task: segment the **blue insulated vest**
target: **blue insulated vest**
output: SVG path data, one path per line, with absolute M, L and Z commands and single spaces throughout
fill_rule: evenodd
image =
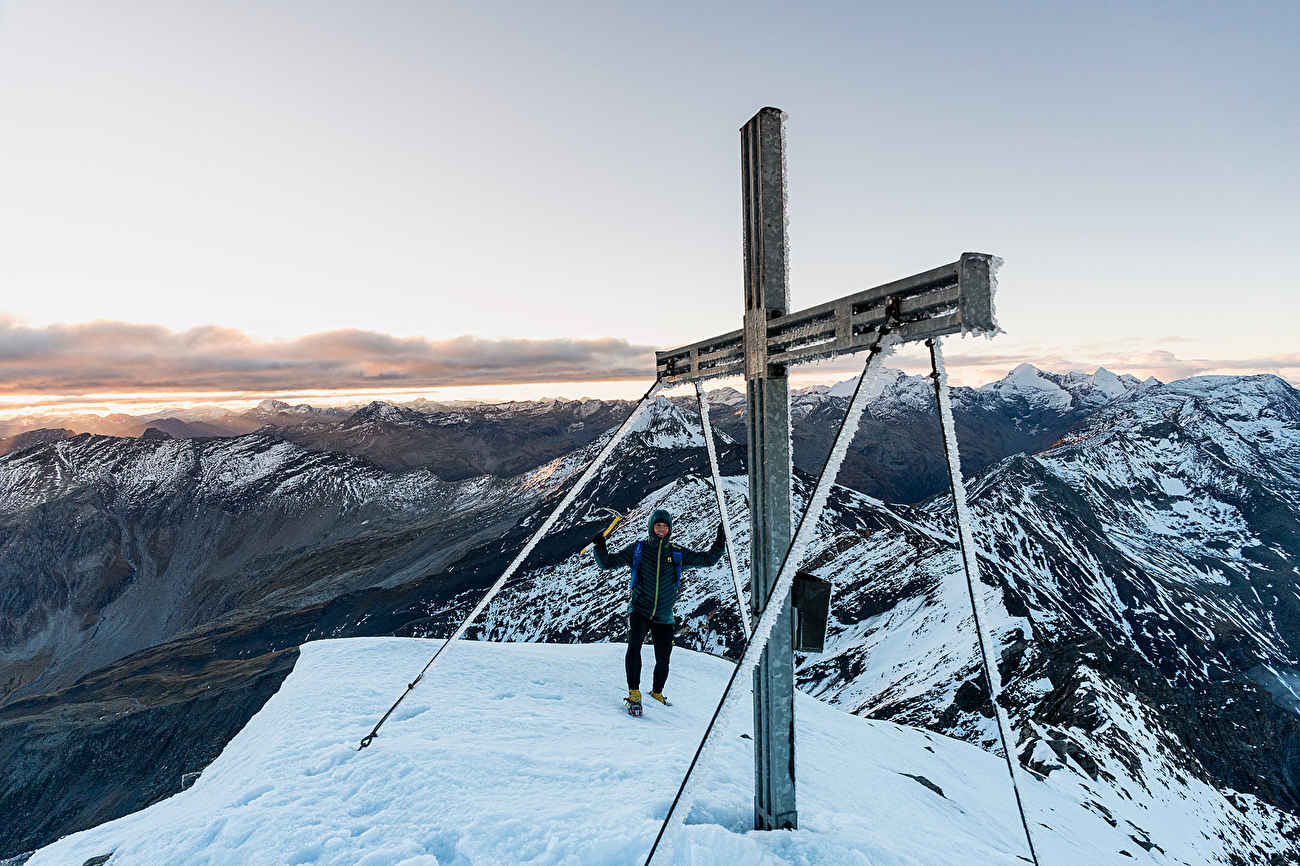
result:
M 678 595 L 684 563 L 684 551 L 668 542 L 670 558 L 675 574 L 675 583 L 671 588 L 664 585 L 660 573 L 660 563 L 668 564 L 662 560 L 662 547 L 653 551 L 655 558 L 655 573 L 647 578 L 653 581 L 654 586 L 639 587 L 638 583 L 644 558 L 646 541 L 635 543 L 632 553 L 632 573 L 629 589 L 629 610 L 638 609 L 647 614 L 653 621 L 672 622 L 672 609 Z
M 630 589 L 634 588 L 639 575 L 639 568 L 643 557 L 645 541 L 637 541 L 634 547 L 630 585 Z M 683 562 L 682 552 L 674 546 L 671 552 L 671 556 L 675 567 L 676 575 L 676 583 L 679 590 L 682 572 Z

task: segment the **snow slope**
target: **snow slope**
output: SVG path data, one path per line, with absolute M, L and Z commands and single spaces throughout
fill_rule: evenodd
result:
M 61 840 L 37 852 L 27 866 L 76 863 L 114 851 L 110 864 L 354 864 L 366 866 L 502 863 L 627 864 L 643 860 L 731 666 L 712 656 L 681 650 L 674 654 L 670 709 L 651 705 L 641 720 L 620 711 L 623 646 L 615 644 L 560 645 L 462 642 L 392 717 L 371 749 L 358 752 L 355 744 L 432 652 L 436 642 L 395 637 L 310 642 L 282 687 L 190 789 L 137 813 Z M 969 744 L 887 722 L 863 720 L 800 694 L 797 705 L 801 829 L 790 832 L 752 832 L 752 742 L 745 713 L 724 734 L 702 795 L 663 864 L 1020 864 L 1023 845 L 1002 761 Z M 1074 777 L 1055 773 L 1045 781 L 1029 781 L 1026 792 L 1045 864 L 1180 863 L 1144 850 L 1081 803 L 1093 795 Z

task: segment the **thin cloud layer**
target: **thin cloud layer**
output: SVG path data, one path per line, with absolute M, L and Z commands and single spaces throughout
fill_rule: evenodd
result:
M 30 327 L 10 318 L 0 318 L 0 394 L 64 394 L 178 392 L 275 392 L 311 389 L 373 389 L 646 379 L 654 376 L 653 348 L 610 337 L 590 339 L 490 339 L 467 335 L 437 341 L 416 337 L 401 338 L 371 331 L 339 330 L 280 340 L 257 339 L 235 329 L 209 326 L 178 332 L 156 325 L 109 321 Z
M 987 381 L 999 378 L 1020 363 L 1028 363 L 1040 369 L 1053 372 L 1080 371 L 1092 372 L 1101 366 L 1117 374 L 1130 374 L 1142 378 L 1153 377 L 1164 382 L 1205 375 L 1240 375 L 1271 374 L 1294 381 L 1300 373 L 1300 353 L 1288 353 L 1262 357 L 1238 359 L 1184 359 L 1165 349 L 1130 352 L 1109 350 L 1105 347 L 1080 347 L 1068 349 L 1013 350 L 1007 352 L 963 353 L 954 352 L 946 359 L 948 366 L 967 370 L 967 377 Z
M 623 339 L 489 339 L 470 335 L 438 340 L 343 329 L 280 340 L 257 339 L 236 329 L 210 326 L 179 332 L 156 325 L 108 321 L 33 327 L 0 313 L 0 395 L 17 395 L 32 406 L 72 397 L 84 400 L 107 394 L 263 395 L 302 392 L 353 392 L 566 383 L 646 381 L 653 376 L 653 347 L 632 344 Z M 1294 383 L 1300 380 L 1300 352 L 1247 359 L 1181 359 L 1166 348 L 1138 350 L 1139 340 L 1127 339 L 1075 346 L 952 342 L 946 358 L 955 382 L 972 386 L 999 379 L 1022 362 L 1052 372 L 1109 370 L 1167 382 L 1196 375 L 1273 373 Z M 824 379 L 854 372 L 861 359 L 845 359 L 798 370 Z M 922 372 L 929 362 L 900 356 L 895 363 L 911 372 Z
M 1164 383 L 1204 375 L 1241 375 L 1272 374 L 1296 384 L 1300 383 L 1300 353 L 1285 353 L 1249 358 L 1210 359 L 1180 358 L 1168 349 L 1140 349 L 1144 343 L 1167 344 L 1181 342 L 1181 338 L 1164 338 L 1152 341 L 1123 337 L 1117 340 L 1067 346 L 979 340 L 971 341 L 952 339 L 945 342 L 945 362 L 954 384 L 976 387 L 1002 378 L 1020 364 L 1029 364 L 1046 372 L 1063 373 L 1073 371 L 1092 373 L 1099 368 L 1144 379 L 1152 377 Z M 806 381 L 842 377 L 860 370 L 862 360 L 849 358 L 801 369 L 795 375 Z M 912 374 L 929 373 L 929 356 L 920 345 L 913 345 L 890 359 L 889 364 Z

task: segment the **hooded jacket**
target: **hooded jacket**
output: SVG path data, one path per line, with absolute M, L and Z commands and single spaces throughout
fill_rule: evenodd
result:
M 666 510 L 655 510 L 647 521 L 648 537 L 642 541 L 643 550 L 639 568 L 631 583 L 629 611 L 640 612 L 654 622 L 670 624 L 674 622 L 673 607 L 678 595 L 677 567 L 673 560 L 673 550 L 680 554 L 682 569 L 697 567 L 710 567 L 719 562 L 725 550 L 725 544 L 715 544 L 708 551 L 698 552 L 684 548 L 671 541 L 672 517 Z M 596 560 L 603 569 L 610 569 L 633 565 L 636 545 L 632 544 L 616 553 L 603 552 L 598 548 L 594 548 Z M 671 529 L 663 540 L 654 534 L 653 527 L 656 522 L 667 522 Z

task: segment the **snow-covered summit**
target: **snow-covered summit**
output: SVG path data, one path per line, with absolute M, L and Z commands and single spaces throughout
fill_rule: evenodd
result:
M 1004 379 L 985 385 L 978 389 L 982 393 L 995 395 L 1004 402 L 1022 401 L 1030 405 L 1051 410 L 1063 411 L 1075 407 L 1094 408 L 1126 394 L 1138 387 L 1142 382 L 1131 375 L 1117 375 L 1101 367 L 1091 375 L 1074 371 L 1062 374 L 1044 372 L 1027 363 L 1022 363 L 1012 370 Z
M 951 394 L 956 405 L 987 410 L 997 408 L 1019 412 L 1045 412 L 1063 414 L 1076 410 L 1093 410 L 1136 389 L 1143 383 L 1132 376 L 1115 374 L 1101 367 L 1091 374 L 1072 372 L 1061 374 L 1042 371 L 1026 362 L 1016 367 L 1002 379 L 976 388 L 954 387 Z M 872 403 L 872 411 L 878 418 L 898 410 L 932 412 L 934 403 L 933 384 L 927 375 L 909 375 L 893 368 L 881 372 L 881 393 Z M 821 401 L 830 398 L 846 400 L 851 396 L 858 380 L 854 377 L 830 386 L 813 386 L 794 390 L 791 400 L 798 415 L 801 405 L 805 413 Z
M 370 749 L 355 746 L 434 649 L 437 643 L 396 637 L 309 643 L 281 688 L 190 789 L 130 816 L 69 836 L 37 852 L 27 866 L 61 866 L 112 853 L 113 866 L 150 866 L 161 863 L 320 864 L 399 866 L 494 863 L 623 865 L 643 860 L 731 669 L 724 660 L 682 650 L 673 655 L 672 708 L 649 707 L 641 720 L 621 712 L 622 646 L 460 643 L 394 714 Z M 943 736 L 852 716 L 804 695 L 796 704 L 801 828 L 787 832 L 754 832 L 752 826 L 753 740 L 744 714 L 722 733 L 714 763 L 701 768 L 709 783 L 661 863 L 911 863 L 920 866 L 1012 866 L 1023 862 L 1024 842 L 1004 769 L 997 757 Z M 1113 828 L 1102 814 L 1121 797 L 1063 775 L 1028 783 L 1026 791 L 1045 863 L 1116 864 L 1181 862 L 1213 847 L 1200 838 L 1195 810 L 1171 818 L 1188 842 L 1167 859 L 1134 845 L 1123 824 Z
M 249 410 L 248 415 L 253 416 L 271 416 L 283 414 L 307 416 L 314 415 L 339 415 L 339 409 L 322 409 L 304 403 L 295 405 L 275 399 L 264 399 L 253 410 Z
M 730 387 L 722 387 L 708 392 L 708 398 L 711 405 L 725 406 L 732 407 L 743 406 L 746 401 L 746 397 L 745 393 L 734 388 Z
M 373 401 L 355 412 L 345 423 L 349 426 L 371 423 L 402 424 L 423 424 L 428 416 L 418 410 L 399 406 L 385 401 Z
M 1039 407 L 1058 410 L 1068 408 L 1072 401 L 1069 393 L 1055 382 L 1041 375 L 1041 371 L 1029 364 L 1023 363 L 1012 370 L 1004 379 L 982 386 L 979 390 L 997 395 L 1004 401 L 1020 399 Z

